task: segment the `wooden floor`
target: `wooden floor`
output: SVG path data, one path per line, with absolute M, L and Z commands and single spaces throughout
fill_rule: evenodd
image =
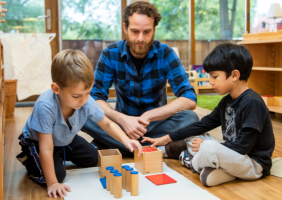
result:
M 42 187 L 28 179 L 26 170 L 22 164 L 17 161 L 16 156 L 20 151 L 17 138 L 26 122 L 27 118 L 31 114 L 32 108 L 16 108 L 14 118 L 6 120 L 5 143 L 4 170 L 4 200 L 39 200 L 48 199 L 46 192 L 46 188 Z M 267 200 L 276 199 L 282 199 L 282 179 L 276 177 L 270 176 L 260 180 L 254 181 L 246 181 L 238 180 L 218 186 L 209 188 L 203 187 L 199 179 L 199 175 L 191 172 L 191 171 L 183 167 L 178 160 L 165 159 L 166 164 L 171 168 L 184 176 L 199 186 L 205 189 L 214 195 L 221 199 L 241 199 L 256 200 L 263 199 Z M 276 116 L 272 115 L 272 120 L 276 141 L 276 147 L 272 158 L 278 157 L 282 157 L 282 120 L 281 116 Z M 201 108 L 197 108 L 196 111 L 200 118 L 209 113 L 209 111 Z M 212 135 L 218 138 L 221 138 L 220 127 L 210 132 Z M 124 158 L 123 163 L 133 162 L 133 158 Z M 92 138 L 86 137 L 88 141 Z

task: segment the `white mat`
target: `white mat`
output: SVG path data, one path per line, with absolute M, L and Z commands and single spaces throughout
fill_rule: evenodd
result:
M 163 162 L 163 172 L 169 176 L 177 181 L 177 183 L 175 183 L 157 186 L 151 182 L 143 175 L 139 172 L 139 196 L 131 196 L 131 194 L 124 189 L 122 195 L 122 200 L 134 199 L 139 200 L 139 199 L 154 200 L 158 199 L 165 200 L 176 200 L 180 199 L 199 200 L 216 200 L 220 199 L 211 194 L 205 190 L 196 185 L 192 182 L 180 174 L 170 168 Z M 97 166 L 92 168 L 82 169 L 67 170 L 67 177 L 63 183 L 71 187 L 71 192 L 67 194 L 69 195 L 63 199 L 67 200 L 75 200 L 79 199 L 88 200 L 100 200 L 115 199 L 113 195 L 110 194 L 110 192 L 103 188 L 100 182 L 100 178 Z M 134 167 L 134 163 L 128 163 L 129 166 Z

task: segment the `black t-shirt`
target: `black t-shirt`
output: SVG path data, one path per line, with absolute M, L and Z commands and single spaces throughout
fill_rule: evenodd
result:
M 140 73 L 142 67 L 147 56 L 143 57 L 145 58 L 139 59 L 135 58 L 131 53 L 130 50 L 128 51 L 131 58 L 137 70 L 138 74 Z M 129 50 L 129 47 L 128 48 Z
M 235 99 L 232 99 L 230 95 L 225 96 L 214 110 L 213 112 L 206 116 L 199 122 L 194 123 L 177 131 L 178 132 L 169 134 L 173 141 L 179 140 L 193 136 L 200 135 L 221 125 L 222 127 L 223 139 L 227 141 L 221 144 L 243 155 L 247 155 L 261 165 L 263 169 L 263 176 L 269 175 L 272 164 L 271 158 L 275 145 L 275 140 L 271 121 L 269 111 L 261 97 L 251 89 L 248 89 Z

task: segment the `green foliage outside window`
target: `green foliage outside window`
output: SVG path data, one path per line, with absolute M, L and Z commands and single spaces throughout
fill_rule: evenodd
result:
M 121 37 L 121 23 L 120 0 L 62 0 L 62 32 L 64 40 L 96 39 L 107 40 L 119 40 Z M 244 31 L 245 21 L 245 5 L 243 0 L 195 0 L 195 36 L 197 40 L 212 40 L 229 39 L 241 37 Z M 189 0 L 150 0 L 151 3 L 155 4 L 162 16 L 162 19 L 159 24 L 156 31 L 155 38 L 159 40 L 189 40 Z M 44 14 L 44 0 L 9 0 L 4 7 L 8 9 L 5 19 L 6 23 L 1 24 L 0 31 L 5 32 L 16 32 L 16 30 L 28 33 L 33 32 L 40 33 L 45 32 L 45 24 L 44 19 L 37 19 L 37 17 Z M 251 20 L 255 13 L 254 8 L 257 0 L 251 0 Z M 224 20 L 228 17 L 228 22 L 224 24 Z M 232 25 L 232 15 L 234 23 Z M 81 16 L 83 20 L 79 19 Z M 221 8 L 224 8 L 222 12 Z

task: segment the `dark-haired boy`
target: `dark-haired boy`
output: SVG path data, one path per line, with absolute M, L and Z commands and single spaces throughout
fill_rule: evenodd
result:
M 261 97 L 246 85 L 251 72 L 253 63 L 251 55 L 246 47 L 232 44 L 223 44 L 216 47 L 207 57 L 204 62 L 204 68 L 211 76 L 210 83 L 215 91 L 221 95 L 227 94 L 213 111 L 199 122 L 194 123 L 166 136 L 157 139 L 147 138 L 143 140 L 153 142 L 153 146 L 160 145 L 165 145 L 170 142 L 188 138 L 187 141 L 188 150 L 184 150 L 180 155 L 179 159 L 184 166 L 197 172 L 200 173 L 200 179 L 204 186 L 215 186 L 233 180 L 237 177 L 246 180 L 254 180 L 269 175 L 272 164 L 271 158 L 275 145 L 274 136 L 269 111 Z M 223 139 L 226 141 L 221 143 L 211 136 L 204 133 L 217 127 L 222 126 Z

